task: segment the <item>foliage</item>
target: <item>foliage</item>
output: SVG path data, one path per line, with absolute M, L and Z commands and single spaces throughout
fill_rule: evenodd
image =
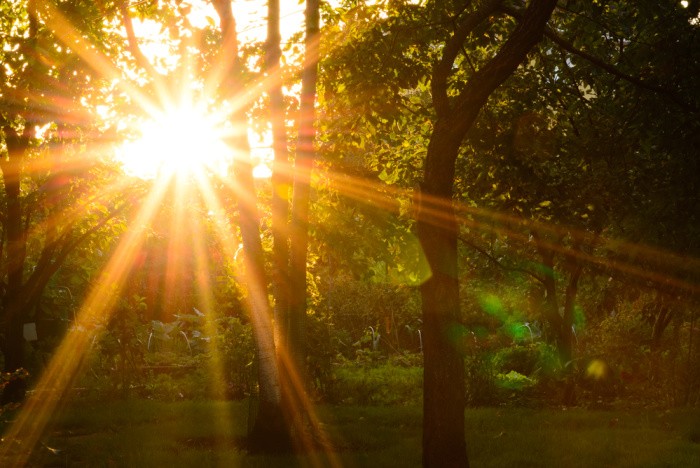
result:
M 251 393 L 255 377 L 252 372 L 253 356 L 252 332 L 250 326 L 233 317 L 223 317 L 214 321 L 212 329 L 205 316 L 199 310 L 192 314 L 179 315 L 173 322 L 151 321 L 149 325 L 137 313 L 113 320 L 119 326 L 104 328 L 100 337 L 91 351 L 89 363 L 89 372 L 84 375 L 82 384 L 87 393 L 96 397 L 107 394 L 116 397 L 132 395 L 169 401 L 181 399 L 228 398 L 241 399 Z
M 11 382 L 19 380 L 25 380 L 30 376 L 27 370 L 20 368 L 10 373 L 4 372 L 0 374 L 0 392 Z M 0 407 L 0 417 L 4 413 L 16 409 L 19 405 L 15 403 L 9 403 Z
M 422 366 L 411 365 L 412 355 L 405 355 L 389 360 L 380 359 L 375 361 L 367 357 L 368 352 L 358 352 L 358 357 L 353 361 L 349 361 L 340 355 L 333 367 L 333 383 L 326 401 L 354 405 L 402 405 L 417 404 L 422 396 Z
M 252 330 L 250 324 L 245 324 L 236 318 L 226 318 L 221 320 L 218 333 L 213 348 L 224 358 L 220 361 L 227 385 L 227 396 L 238 399 L 250 394 L 253 388 L 255 377 L 253 373 L 254 351 Z
M 336 276 L 329 285 L 317 309 L 325 319 L 330 333 L 333 352 L 342 354 L 348 358 L 352 358 L 357 350 L 366 348 L 380 350 L 384 353 L 394 354 L 405 350 L 418 351 L 420 346 L 420 329 L 421 325 L 416 302 L 415 290 L 399 285 L 354 280 L 347 277 Z
M 640 404 L 673 406 L 695 404 L 697 397 L 698 373 L 697 368 L 698 350 L 694 343 L 694 338 L 697 334 L 697 325 L 684 302 L 674 304 L 675 314 L 668 331 L 658 344 L 652 346 L 653 322 L 644 313 L 655 300 L 654 295 L 641 293 L 636 299 L 621 303 L 610 315 L 600 322 L 594 333 L 590 333 L 584 351 L 590 359 L 587 369 L 591 370 L 591 362 L 597 361 L 603 367 L 601 372 L 589 373 L 583 380 L 583 387 L 592 393 L 593 399 L 622 400 L 629 405 Z

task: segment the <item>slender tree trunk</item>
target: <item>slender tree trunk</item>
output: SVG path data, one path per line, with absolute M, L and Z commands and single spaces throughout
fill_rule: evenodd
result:
M 657 307 L 656 315 L 652 329 L 651 343 L 650 348 L 654 355 L 660 348 L 662 337 L 664 332 L 670 323 L 673 317 L 673 307 L 671 301 L 667 298 L 662 296 L 662 292 L 658 292 L 655 300 L 655 304 Z
M 279 67 L 281 54 L 280 45 L 280 0 L 268 0 L 268 27 L 265 62 L 269 80 L 268 93 L 270 101 L 270 117 L 273 141 L 274 161 L 272 169 L 272 197 L 273 267 L 272 278 L 275 302 L 274 308 L 276 340 L 277 346 L 281 349 L 287 349 L 289 318 L 289 210 L 292 182 L 289 170 L 288 139 L 285 121 L 286 115 Z
M 267 277 L 265 273 L 263 250 L 260 236 L 259 219 L 248 139 L 246 130 L 248 126 L 245 108 L 240 108 L 231 115 L 232 127 L 238 131 L 228 139 L 231 147 L 241 155 L 236 162 L 235 175 L 239 190 L 238 196 L 239 222 L 242 239 L 247 293 L 247 301 L 253 327 L 258 365 L 259 405 L 256 417 L 249 435 L 250 448 L 255 451 L 269 451 L 284 450 L 290 448 L 290 433 L 286 423 L 282 407 L 280 381 L 276 358 L 272 320 L 272 313 L 267 294 Z M 228 65 L 221 84 L 222 94 L 228 97 L 241 96 L 243 91 L 242 70 L 238 53 L 238 44 L 236 26 L 229 0 L 212 0 L 220 19 L 223 39 L 221 60 Z
M 569 362 L 573 361 L 574 357 L 574 342 L 575 338 L 574 334 L 575 302 L 578 290 L 578 285 L 583 269 L 582 265 L 576 264 L 570 271 L 569 281 L 565 292 L 564 313 L 561 330 L 561 339 L 562 343 L 561 348 L 563 357 Z
M 686 373 L 687 371 L 688 378 L 686 385 L 683 401 L 684 406 L 688 406 L 691 402 L 691 396 L 698 380 L 697 375 L 697 371 L 693 369 L 693 360 L 694 344 L 693 339 L 695 331 L 696 315 L 696 304 L 692 304 L 691 315 L 689 329 L 688 347 Z M 696 351 L 695 354 L 699 354 Z
M 576 387 L 574 353 L 574 342 L 575 338 L 574 331 L 575 300 L 578 292 L 578 283 L 584 267 L 576 261 L 569 269 L 569 281 L 565 292 L 564 311 L 560 332 L 559 343 L 559 350 L 563 361 L 570 364 L 567 370 L 567 384 L 565 389 L 563 401 L 564 405 L 574 405 L 576 401 Z
M 306 350 L 305 329 L 307 303 L 306 284 L 310 193 L 310 177 L 315 156 L 314 144 L 315 134 L 314 124 L 317 76 L 320 4 L 320 0 L 307 0 L 305 12 L 306 27 L 304 65 L 302 73 L 302 82 L 298 140 L 294 168 L 291 232 L 290 271 L 290 296 L 289 351 L 296 371 L 304 383 Z
M 542 260 L 542 265 L 545 271 L 542 276 L 545 293 L 544 304 L 544 316 L 553 332 L 558 349 L 560 349 L 563 323 L 563 319 L 559 312 L 559 302 L 557 294 L 557 284 L 555 272 L 554 255 L 552 251 L 545 246 L 537 233 L 533 233 L 537 248 Z M 560 353 L 560 359 L 565 365 L 568 361 Z
M 22 216 L 22 210 L 20 196 L 20 186 L 22 166 L 22 160 L 29 143 L 28 123 L 23 133 L 18 136 L 10 126 L 3 128 L 8 156 L 0 162 L 6 198 L 7 210 L 5 220 L 7 239 L 7 286 L 3 302 L 3 323 L 4 341 L 3 348 L 5 372 L 13 372 L 24 366 L 24 347 L 23 328 L 25 307 L 22 302 L 22 291 L 24 283 L 24 269 L 26 257 L 26 234 Z M 4 387 L 1 403 L 19 402 L 24 398 L 26 387 L 25 381 L 15 380 Z

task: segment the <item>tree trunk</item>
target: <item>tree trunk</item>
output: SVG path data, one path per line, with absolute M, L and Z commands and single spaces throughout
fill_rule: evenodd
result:
M 15 311 L 7 318 L 3 328 L 5 336 L 3 350 L 5 361 L 4 372 L 11 373 L 24 367 L 24 344 L 23 329 L 24 317 Z M 3 405 L 11 403 L 17 403 L 23 401 L 26 393 L 26 382 L 22 379 L 13 379 L 7 384 L 3 390 L 0 402 Z
M 568 362 L 572 362 L 574 358 L 574 342 L 575 338 L 574 334 L 575 302 L 578 290 L 578 284 L 583 270 L 582 265 L 576 264 L 571 270 L 565 294 L 564 309 L 564 313 L 560 335 L 560 339 L 562 343 L 560 347 L 563 358 Z
M 450 126 L 437 124 L 431 139 L 426 162 L 426 176 L 419 195 L 417 232 L 433 275 L 421 286 L 423 325 L 424 375 L 423 419 L 423 466 L 446 466 L 463 467 L 468 466 L 464 422 L 465 392 L 463 355 L 457 344 L 461 335 L 457 254 L 457 225 L 453 208 L 450 201 L 452 188 L 453 171 L 428 171 L 438 155 L 443 156 L 451 154 L 456 158 L 461 140 L 446 138 L 443 134 Z M 448 201 L 439 204 L 440 199 Z
M 287 348 L 289 312 L 289 208 L 292 183 L 289 170 L 288 141 L 285 120 L 286 115 L 279 68 L 281 55 L 280 44 L 280 0 L 268 0 L 268 31 L 265 62 L 270 84 L 267 91 L 270 99 L 270 117 L 273 142 L 274 160 L 272 170 L 272 199 L 271 204 L 273 240 L 273 269 L 272 273 L 276 343 L 278 350 Z
M 662 296 L 662 292 L 657 292 L 657 295 L 655 299 L 655 305 L 657 310 L 653 325 L 650 348 L 654 355 L 660 348 L 662 337 L 664 332 L 670 323 L 673 317 L 673 309 L 672 302 L 667 298 Z
M 237 161 L 236 176 L 240 192 L 238 204 L 245 270 L 245 278 L 247 293 L 247 301 L 253 327 L 258 365 L 259 404 L 257 416 L 249 436 L 252 450 L 269 451 L 288 449 L 290 442 L 290 436 L 282 409 L 280 381 L 274 339 L 271 308 L 268 300 L 267 277 L 265 273 L 263 248 L 260 236 L 259 217 L 256 202 L 254 182 L 250 159 Z M 243 135 L 237 139 L 237 149 L 247 148 L 247 137 Z M 235 120 L 237 125 L 241 125 L 241 119 L 245 120 L 245 113 L 241 112 Z
M 310 179 L 315 153 L 314 147 L 315 131 L 314 125 L 317 76 L 320 0 L 307 0 L 305 12 L 306 27 L 304 65 L 302 73 L 302 82 L 298 140 L 295 160 L 292 207 L 290 265 L 290 308 L 289 349 L 292 363 L 302 382 L 304 383 L 306 350 L 305 328 L 307 301 L 306 283 L 310 192 Z
M 578 283 L 583 270 L 582 265 L 574 260 L 572 260 L 573 263 L 569 269 L 569 280 L 565 294 L 564 312 L 559 340 L 559 351 L 563 361 L 568 363 L 567 376 L 567 383 L 564 394 L 563 404 L 568 406 L 576 404 L 576 386 L 574 356 L 574 342 L 575 338 L 574 331 L 575 300 L 578 292 Z
M 276 358 L 270 303 L 267 294 L 267 278 L 265 273 L 263 250 L 260 236 L 259 219 L 248 139 L 246 130 L 248 126 L 245 108 L 238 108 L 231 116 L 232 127 L 238 131 L 228 139 L 230 146 L 242 156 L 237 159 L 234 174 L 238 184 L 238 203 L 245 269 L 248 307 L 254 332 L 254 339 L 258 364 L 258 378 L 259 394 L 258 411 L 249 436 L 250 449 L 254 451 L 274 451 L 285 450 L 290 447 L 290 433 L 283 413 L 279 375 Z M 221 95 L 228 97 L 241 97 L 243 91 L 242 70 L 238 53 L 238 44 L 235 20 L 228 0 L 212 0 L 220 19 L 223 39 L 221 60 L 228 65 L 221 84 Z
M 433 274 L 421 287 L 424 344 L 423 465 L 427 467 L 468 467 L 464 422 L 465 395 L 464 390 L 464 362 L 460 347 L 461 335 L 457 254 L 458 228 L 451 199 L 457 158 L 462 141 L 476 119 L 479 112 L 492 92 L 513 73 L 532 47 L 540 40 L 545 26 L 556 4 L 556 0 L 532 0 L 521 20 L 496 56 L 475 72 L 458 96 L 451 98 L 448 92 L 449 77 L 453 69 L 455 59 L 462 49 L 465 38 L 497 8 L 500 2 L 487 2 L 471 14 L 465 15 L 446 44 L 441 59 L 434 68 L 431 84 L 433 103 L 438 117 L 428 146 L 423 181 L 416 198 L 418 203 L 416 214 L 418 236 Z
M 3 350 L 5 363 L 4 370 L 7 374 L 24 367 L 24 340 L 23 336 L 24 308 L 22 302 L 22 291 L 24 280 L 24 269 L 26 257 L 26 234 L 21 211 L 20 188 L 22 160 L 29 143 L 29 122 L 20 136 L 8 126 L 3 128 L 8 155 L 8 158 L 0 161 L 6 198 L 7 211 L 5 218 L 5 224 L 7 239 L 7 287 L 3 299 L 3 323 L 4 341 Z M 4 389 L 1 399 L 2 403 L 18 402 L 23 400 L 25 392 L 25 382 L 21 380 L 13 380 Z

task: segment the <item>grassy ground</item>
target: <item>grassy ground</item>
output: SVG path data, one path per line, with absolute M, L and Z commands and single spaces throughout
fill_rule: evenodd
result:
M 215 466 L 274 467 L 303 466 L 326 466 L 330 464 L 328 456 L 320 453 L 298 457 L 290 455 L 250 455 L 240 449 L 240 442 L 246 433 L 248 406 L 243 402 L 190 402 L 168 403 L 148 401 L 130 401 L 98 404 L 73 404 L 57 415 L 31 457 L 32 466 L 108 467 Z M 468 410 L 466 416 L 470 459 L 475 467 L 664 467 L 700 467 L 700 411 L 631 411 L 539 410 L 502 408 Z M 420 466 L 421 416 L 419 407 L 320 407 L 319 416 L 335 447 L 335 454 L 343 466 L 366 467 Z

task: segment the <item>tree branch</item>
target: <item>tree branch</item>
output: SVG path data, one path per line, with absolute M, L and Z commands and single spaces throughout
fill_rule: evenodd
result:
M 531 277 L 537 281 L 544 285 L 545 283 L 544 279 L 539 276 L 533 272 L 524 268 L 512 267 L 507 266 L 502 263 L 495 257 L 482 248 L 470 241 L 461 236 L 458 236 L 458 240 L 477 251 L 483 255 L 492 262 L 502 269 L 506 271 L 518 272 L 523 273 Z
M 479 110 L 484 105 L 491 93 L 513 73 L 532 49 L 540 40 L 547 23 L 556 4 L 556 0 L 532 0 L 518 19 L 516 27 L 494 57 L 476 72 L 470 79 L 457 98 L 455 104 L 456 120 L 460 126 L 468 128 L 473 122 Z M 466 129 L 457 129 L 458 133 L 466 133 Z
M 162 93 L 167 90 L 163 77 L 155 68 L 143 53 L 141 49 L 133 27 L 133 23 L 129 13 L 129 0 L 124 0 L 121 5 L 122 22 L 126 32 L 127 38 L 127 45 L 129 51 L 136 61 L 137 65 L 144 69 L 155 81 L 155 87 L 157 92 Z
M 240 71 L 239 56 L 239 48 L 235 18 L 232 11 L 230 0 L 211 0 L 211 3 L 214 7 L 220 20 L 220 26 L 222 34 L 222 42 L 218 60 L 220 67 L 217 71 L 218 82 L 225 88 L 235 88 L 227 90 L 225 96 L 235 92 L 240 85 L 233 77 L 238 75 Z M 228 83 L 224 87 L 224 80 Z
M 131 205 L 125 202 L 121 207 L 115 209 L 110 212 L 101 220 L 85 232 L 78 236 L 71 238 L 70 233 L 62 236 L 64 240 L 61 242 L 57 241 L 44 249 L 36 267 L 22 289 L 21 301 L 26 304 L 30 304 L 32 300 L 39 297 L 41 292 L 54 274 L 63 264 L 70 253 L 77 247 L 110 221 Z M 62 243 L 63 246 L 54 257 L 54 254 L 58 245 Z
M 686 111 L 697 112 L 698 108 L 692 104 L 687 102 L 682 99 L 673 91 L 658 85 L 647 82 L 639 78 L 623 72 L 616 67 L 593 55 L 574 47 L 572 43 L 566 40 L 557 34 L 550 28 L 546 28 L 544 35 L 554 43 L 563 49 L 570 53 L 580 57 L 612 75 L 630 83 L 640 88 L 666 96 L 674 103 Z
M 575 47 L 572 42 L 565 39 L 558 34 L 551 27 L 546 27 L 543 35 L 564 50 L 585 60 L 612 75 L 638 87 L 643 89 L 667 96 L 670 100 L 684 110 L 697 113 L 698 109 L 694 104 L 685 101 L 681 98 L 673 91 L 656 84 L 650 83 L 622 71 L 618 68 L 602 59 Z M 517 10 L 507 6 L 503 6 L 500 10 L 518 20 L 522 17 L 521 13 Z
M 434 105 L 438 116 L 448 113 L 450 109 L 449 101 L 447 93 L 447 80 L 451 74 L 454 61 L 460 52 L 466 39 L 473 30 L 501 6 L 502 0 L 492 0 L 483 4 L 480 8 L 465 16 L 458 24 L 453 34 L 449 39 L 444 47 L 442 56 L 439 61 L 435 64 L 433 71 L 433 77 L 431 84 Z

